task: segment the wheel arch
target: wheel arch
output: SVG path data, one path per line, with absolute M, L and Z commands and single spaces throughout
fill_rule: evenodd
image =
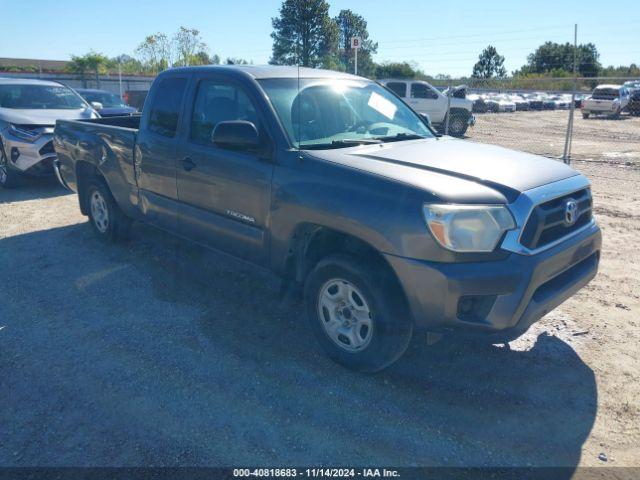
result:
M 381 273 L 381 278 L 390 282 L 397 290 L 404 305 L 408 307 L 408 301 L 399 279 L 395 272 L 382 253 L 368 242 L 354 235 L 333 228 L 315 224 L 306 223 L 298 225 L 291 237 L 287 256 L 284 267 L 284 281 L 295 289 L 300 290 L 309 274 L 322 259 L 333 254 L 346 254 L 367 262 L 368 266 Z
M 77 182 L 77 187 L 81 213 L 88 216 L 89 212 L 86 195 L 87 189 L 92 180 L 97 180 L 102 182 L 105 186 L 110 191 L 109 187 L 103 174 L 94 164 L 87 161 L 78 161 L 75 166 L 75 170 Z

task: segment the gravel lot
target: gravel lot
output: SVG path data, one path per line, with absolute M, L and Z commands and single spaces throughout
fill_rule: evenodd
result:
M 614 121 L 576 118 L 575 166 L 592 178 L 597 216 L 605 234 L 601 271 L 594 282 L 541 321 L 509 348 L 470 349 L 442 343 L 428 348 L 423 337 L 416 337 L 407 354 L 393 367 L 375 376 L 352 373 L 337 366 L 320 354 L 297 305 L 279 301 L 277 280 L 247 265 L 181 241 L 145 225 L 136 225 L 130 242 L 107 246 L 96 240 L 78 209 L 76 197 L 50 182 L 33 182 L 16 191 L 0 191 L 0 270 L 4 289 L 0 306 L 0 466 L 271 465 L 451 465 L 640 466 L 640 251 L 637 247 L 640 213 L 640 117 Z M 556 155 L 566 111 L 481 115 L 470 139 Z

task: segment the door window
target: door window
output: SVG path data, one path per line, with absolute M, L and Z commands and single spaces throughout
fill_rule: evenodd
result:
M 402 98 L 406 98 L 406 83 L 402 82 L 390 82 L 386 84 L 387 88 L 394 92 L 397 95 Z
M 212 146 L 212 134 L 215 127 L 219 122 L 225 121 L 242 120 L 251 122 L 258 128 L 258 118 L 254 104 L 243 90 L 234 84 L 217 80 L 203 80 L 199 84 L 192 115 L 190 139 L 195 142 Z
M 186 85 L 186 78 L 181 78 L 173 77 L 162 80 L 155 92 L 153 101 L 151 108 L 148 125 L 149 130 L 166 137 L 174 137 L 177 129 L 179 114 L 182 104 L 182 99 Z
M 421 83 L 412 83 L 411 88 L 411 98 L 426 99 L 438 99 L 438 94 L 431 89 L 428 85 Z

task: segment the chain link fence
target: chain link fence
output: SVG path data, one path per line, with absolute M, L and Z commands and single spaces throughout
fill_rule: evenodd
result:
M 573 79 L 574 78 L 515 78 L 502 80 L 494 79 L 450 79 L 428 81 L 436 88 L 444 93 L 446 98 L 447 118 L 454 118 L 453 108 L 471 108 L 475 119 L 475 126 L 467 130 L 464 137 L 472 141 L 494 144 L 568 161 L 572 159 L 580 160 L 609 159 L 620 161 L 626 158 L 630 162 L 640 164 L 640 95 L 636 94 L 640 89 L 628 88 L 628 104 L 619 115 L 611 114 L 583 117 L 581 108 L 585 99 L 591 95 L 595 87 L 602 85 L 624 85 L 625 81 L 639 81 L 631 78 L 610 77 Z M 422 102 L 428 114 L 427 100 Z M 573 123 L 570 119 L 573 105 Z

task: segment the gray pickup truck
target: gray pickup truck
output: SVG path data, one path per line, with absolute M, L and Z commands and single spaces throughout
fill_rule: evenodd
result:
M 171 69 L 157 76 L 140 116 L 57 122 L 55 129 L 56 168 L 61 183 L 78 192 L 80 207 L 100 239 L 115 240 L 126 234 L 132 219 L 143 221 L 184 238 L 223 251 L 275 272 L 289 291 L 303 293 L 308 324 L 330 358 L 359 371 L 377 371 L 401 357 L 415 331 L 431 332 L 434 336 L 463 335 L 489 344 L 510 341 L 525 332 L 530 325 L 575 293 L 596 275 L 602 239 L 593 215 L 589 180 L 560 161 L 437 135 L 423 118 L 383 87 L 367 79 L 329 71 L 291 67 L 209 66 Z

